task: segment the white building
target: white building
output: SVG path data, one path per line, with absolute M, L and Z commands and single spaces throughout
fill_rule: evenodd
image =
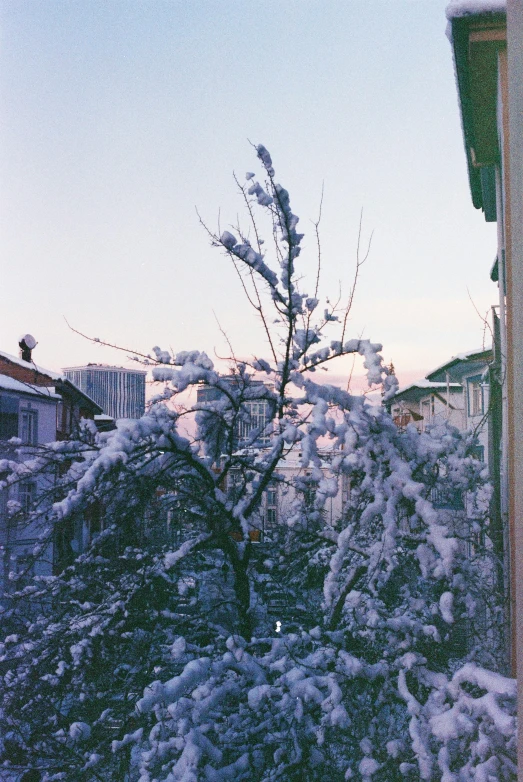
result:
M 57 408 L 61 400 L 60 396 L 47 388 L 31 385 L 7 376 L 0 374 L 0 462 L 5 459 L 17 461 L 31 455 L 41 445 L 55 440 L 56 432 Z M 53 548 L 51 544 L 38 560 L 32 562 L 31 553 L 41 531 L 39 526 L 28 521 L 22 525 L 16 514 L 17 509 L 29 513 L 37 499 L 53 486 L 53 474 L 43 474 L 16 482 L 12 487 L 0 490 L 0 552 L 2 567 L 0 574 L 0 585 L 6 585 L 9 571 L 20 572 L 24 570 L 42 575 L 52 573 Z
M 313 471 L 311 466 L 303 467 L 301 463 L 301 452 L 298 446 L 289 451 L 279 463 L 276 474 L 264 493 L 260 507 L 250 521 L 251 528 L 250 533 L 251 540 L 262 543 L 269 543 L 276 539 L 278 532 L 297 514 L 296 502 L 304 502 L 312 520 L 315 509 L 317 481 L 310 479 Z M 348 494 L 349 487 L 348 476 L 341 475 L 339 479 L 339 488 L 336 497 L 329 497 L 321 509 L 322 523 L 329 525 L 334 527 L 341 517 Z M 325 451 L 319 454 L 321 459 L 320 468 L 325 478 L 334 477 L 330 464 L 333 452 Z M 226 490 L 232 494 L 235 492 L 235 470 L 230 471 L 227 481 Z
M 493 430 L 494 423 L 490 392 L 491 378 L 491 373 L 490 369 L 493 358 L 492 350 L 488 348 L 475 350 L 459 354 L 427 375 L 427 381 L 451 383 L 459 385 L 462 390 L 462 424 L 454 423 L 460 430 L 475 432 L 478 438 L 477 453 L 478 458 L 488 464 L 492 461 L 492 452 L 495 446 L 499 447 L 499 443 Z
M 499 445 L 494 426 L 494 411 L 490 403 L 491 369 L 493 353 L 491 348 L 482 348 L 459 354 L 427 374 L 426 378 L 399 389 L 390 402 L 390 410 L 397 427 L 404 428 L 410 423 L 414 423 L 420 432 L 439 423 L 447 422 L 463 432 L 467 431 L 474 432 L 478 439 L 476 454 L 479 459 L 489 465 L 494 448 Z
M 417 381 L 399 389 L 391 401 L 390 410 L 397 427 L 403 430 L 408 424 L 413 423 L 419 431 L 424 431 L 428 427 L 447 421 L 461 430 L 464 429 L 463 389 L 459 383 L 432 382 L 425 378 Z
M 78 432 L 82 419 L 93 419 L 102 412 L 101 407 L 64 376 L 34 363 L 32 352 L 36 342 L 30 335 L 26 335 L 18 342 L 22 352 L 19 357 L 0 351 L 0 479 L 6 475 L 1 472 L 1 460 L 22 461 L 49 443 L 74 437 Z M 72 528 L 64 523 L 56 524 L 49 532 L 49 543 L 35 560 L 31 555 L 45 522 L 45 510 L 54 499 L 54 469 L 41 471 L 37 476 L 19 480 L 0 491 L 0 582 L 5 581 L 9 571 L 44 574 L 48 575 L 69 564 L 84 530 Z M 38 522 L 29 515 L 34 508 L 40 510 Z
M 146 371 L 95 364 L 89 364 L 85 366 L 63 368 L 64 375 L 103 408 L 104 413 L 115 419 L 125 418 L 138 419 L 145 413 L 145 387 Z
M 259 380 L 249 378 L 247 382 L 235 374 L 221 377 L 222 382 L 236 394 L 241 391 L 242 395 L 241 408 L 241 414 L 237 418 L 234 429 L 234 447 L 239 449 L 244 448 L 261 448 L 269 444 L 273 428 L 274 405 L 266 392 L 272 389 L 272 384 Z M 204 410 L 208 409 L 211 415 L 216 406 L 212 403 L 225 402 L 225 409 L 217 408 L 218 414 L 215 418 L 215 425 L 223 428 L 225 434 L 225 421 L 232 411 L 232 407 L 227 407 L 227 397 L 220 388 L 203 384 L 197 388 L 197 399 L 198 409 Z

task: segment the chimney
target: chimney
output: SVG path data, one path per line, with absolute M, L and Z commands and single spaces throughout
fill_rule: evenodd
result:
M 32 350 L 36 347 L 37 343 L 34 337 L 30 334 L 26 334 L 21 337 L 19 341 L 20 353 L 20 358 L 28 363 L 32 363 Z

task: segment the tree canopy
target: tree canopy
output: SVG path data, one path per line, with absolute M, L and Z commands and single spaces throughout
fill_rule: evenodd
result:
M 55 574 L 31 578 L 27 572 L 13 574 L 3 604 L 4 643 L 0 646 L 0 760 L 6 773 L 29 772 L 44 780 L 137 780 L 143 782 L 351 780 L 508 780 L 514 778 L 515 683 L 498 673 L 502 644 L 500 588 L 489 532 L 489 488 L 484 468 L 472 455 L 473 439 L 444 424 L 420 433 L 413 425 L 399 432 L 385 408 L 398 383 L 382 360 L 380 343 L 346 337 L 356 278 L 367 253 L 357 257 L 355 281 L 344 302 L 320 304 L 319 275 L 307 293 L 298 268 L 302 236 L 286 190 L 277 183 L 269 152 L 260 144 L 255 151 L 264 177 L 239 183 L 247 224 L 209 233 L 212 243 L 233 262 L 267 339 L 267 357 L 230 358 L 231 374 L 223 376 L 205 353 L 195 350 L 175 354 L 157 347 L 144 360 L 163 388 L 140 421 L 120 420 L 115 431 L 99 433 L 86 421 L 77 440 L 50 444 L 24 461 L 4 458 L 0 466 L 5 488 L 31 475 L 53 476 L 29 516 L 42 527 L 35 558 L 60 535 L 63 555 Z M 369 383 L 381 389 L 383 405 L 314 379 L 315 369 L 350 353 L 363 356 Z M 267 491 L 275 487 L 293 499 L 270 540 L 255 536 Z M 322 510 L 344 483 L 346 492 L 339 518 L 328 520 Z M 293 477 L 282 473 L 286 454 L 298 450 L 301 468 Z M 182 394 L 191 387 L 212 390 L 188 407 Z M 262 404 L 267 415 L 252 425 L 252 404 Z M 258 214 L 269 221 L 270 243 L 264 244 Z M 89 531 L 82 551 L 74 550 L 81 527 Z M 22 524 L 23 510 L 14 508 L 13 519 Z

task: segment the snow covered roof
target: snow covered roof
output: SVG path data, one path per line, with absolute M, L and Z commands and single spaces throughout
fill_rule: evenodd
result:
M 51 390 L 44 387 L 40 387 L 24 383 L 5 375 L 0 375 L 0 390 L 10 391 L 13 392 L 27 394 L 40 397 L 45 400 L 59 400 L 61 397 L 56 394 Z
M 473 15 L 480 15 L 488 13 L 506 13 L 506 0 L 451 0 L 446 9 L 446 13 L 447 19 L 452 20 L 456 18 Z
M 84 392 L 80 389 L 70 380 L 64 375 L 42 367 L 32 362 L 28 362 L 18 357 L 0 350 L 0 358 L 3 358 L 10 362 L 22 367 L 49 379 L 60 386 L 69 388 L 74 395 L 82 397 L 93 407 L 102 412 L 102 408 Z M 28 387 L 44 389 L 45 385 L 28 384 L 20 383 L 24 388 Z M 42 391 L 36 391 L 41 397 L 52 393 L 61 392 L 60 388 L 54 389 L 48 393 Z M 7 376 L 1 374 L 1 377 L 6 378 Z
M 435 381 L 437 377 L 441 377 L 442 373 L 446 372 L 460 364 L 478 362 L 487 362 L 490 358 L 492 354 L 492 347 L 491 346 L 484 348 L 479 348 L 461 353 L 454 356 L 448 361 L 438 367 L 427 374 L 427 379 L 431 381 Z
M 427 379 L 421 379 L 399 389 L 390 400 L 392 402 L 396 399 L 412 392 L 420 391 L 425 392 L 433 390 L 434 391 L 446 391 L 447 387 L 447 382 L 438 382 L 430 381 Z M 449 387 L 451 391 L 462 391 L 462 386 L 458 383 L 450 383 Z
M 48 376 L 53 380 L 64 380 L 65 376 L 39 366 L 32 362 L 28 362 L 20 358 L 0 350 L 0 357 L 5 359 L 22 367 L 33 371 L 37 371 L 40 374 Z

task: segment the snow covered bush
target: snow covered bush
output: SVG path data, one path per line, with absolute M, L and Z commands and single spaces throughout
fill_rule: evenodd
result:
M 120 421 L 114 432 L 96 434 L 87 423 L 79 440 L 53 444 L 23 470 L 57 470 L 51 505 L 41 502 L 42 547 L 50 536 L 70 537 L 91 519 L 91 542 L 56 575 L 23 582 L 5 599 L 2 620 L 6 638 L 0 648 L 1 762 L 5 771 L 34 769 L 43 780 L 135 780 L 142 782 L 357 780 L 508 780 L 514 778 L 515 683 L 496 672 L 501 658 L 500 603 L 486 509 L 471 522 L 460 498 L 489 497 L 481 464 L 471 457 L 472 440 L 445 426 L 420 433 L 413 427 L 399 433 L 385 408 L 332 385 L 314 382 L 313 370 L 345 354 L 361 354 L 370 384 L 380 384 L 385 404 L 396 388 L 396 379 L 383 364 L 380 344 L 345 337 L 353 289 L 341 311 L 328 302 L 321 315 L 318 286 L 306 293 L 297 270 L 302 240 L 286 189 L 276 183 L 270 153 L 261 145 L 256 150 L 264 174 L 262 183 L 249 173 L 243 191 L 250 230 L 232 228 L 210 238 L 235 264 L 267 338 L 269 356 L 232 362 L 233 374 L 223 377 L 206 354 L 195 350 L 173 355 L 157 346 L 147 360 L 164 389 L 140 421 Z M 258 534 L 260 511 L 270 487 L 284 487 L 293 482 L 292 512 L 267 544 Z M 254 216 L 258 207 L 269 219 L 276 254 L 271 262 Z M 329 522 L 323 510 L 342 482 L 347 489 L 342 514 Z M 302 473 L 291 479 L 283 474 L 282 463 L 290 449 L 299 449 Z M 206 390 L 190 411 L 183 407 L 178 396 L 190 386 Z M 263 405 L 272 421 L 248 421 L 253 405 Z M 21 467 L 14 462 L 3 465 L 5 482 L 17 481 Z M 195 435 L 188 435 L 183 422 L 188 415 L 195 416 Z M 329 447 L 329 476 L 322 468 L 321 454 Z

